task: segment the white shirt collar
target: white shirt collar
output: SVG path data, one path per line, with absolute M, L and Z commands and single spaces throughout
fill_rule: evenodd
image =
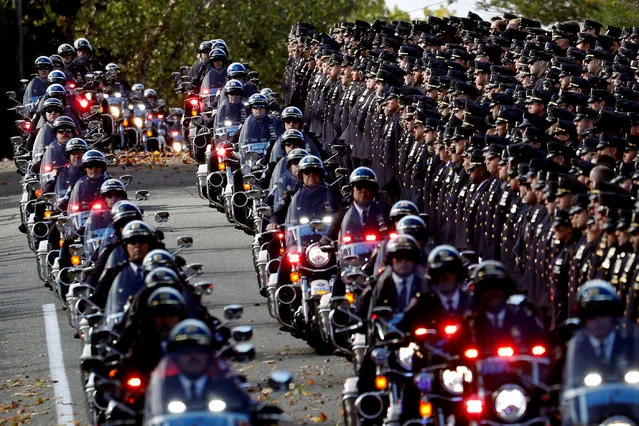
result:
M 486 313 L 487 316 L 491 322 L 491 323 L 495 324 L 495 320 L 498 322 L 496 323 L 500 328 L 504 326 L 504 321 L 506 313 L 506 308 L 503 308 L 498 314 Z
M 394 282 L 398 296 L 401 292 L 402 281 L 405 280 L 406 284 L 407 292 L 407 296 L 406 305 L 410 299 L 410 295 L 412 291 L 412 287 L 414 279 L 414 273 L 405 278 L 400 277 L 400 276 L 393 272 L 392 277 Z

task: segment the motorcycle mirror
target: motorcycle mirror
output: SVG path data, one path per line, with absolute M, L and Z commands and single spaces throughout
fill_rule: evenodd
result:
M 196 295 L 200 296 L 204 294 L 210 294 L 213 292 L 214 288 L 214 284 L 210 282 L 198 282 L 193 285 L 195 292 Z
M 293 377 L 291 373 L 287 371 L 274 371 L 269 375 L 268 380 L 268 387 L 276 391 L 284 391 L 288 390 L 293 382 Z
M 240 343 L 250 341 L 253 336 L 253 327 L 246 325 L 238 326 L 232 328 L 232 336 L 235 341 Z
M 335 169 L 335 175 L 339 177 L 349 176 L 349 172 L 348 169 L 340 167 L 339 167 Z
M 230 320 L 234 320 L 239 319 L 242 317 L 243 311 L 243 306 L 238 304 L 234 304 L 232 305 L 228 305 L 224 307 L 224 315 L 225 319 Z
M 20 82 L 23 85 L 28 85 L 29 81 L 28 79 L 21 79 Z
M 127 186 L 133 182 L 133 176 L 131 175 L 123 175 L 118 179 L 126 186 Z
M 393 315 L 392 310 L 390 307 L 384 306 L 381 306 L 373 308 L 372 313 L 376 315 L 380 318 L 387 321 L 391 319 Z
M 150 192 L 147 190 L 140 190 L 136 191 L 136 201 L 144 201 L 148 200 L 150 196 Z
M 181 74 L 180 72 L 172 72 L 171 74 L 173 78 L 177 79 L 180 78 Z
M 163 223 L 167 222 L 170 218 L 170 213 L 165 211 L 161 212 L 159 212 L 155 213 L 154 218 L 155 222 L 159 223 Z
M 94 130 L 99 127 L 101 126 L 101 122 L 96 120 L 93 120 L 88 123 L 88 127 L 90 130 Z M 100 107 L 98 106 L 98 108 L 102 108 Z M 96 112 L 94 111 L 92 110 L 92 112 Z M 92 109 L 94 108 L 93 106 Z
M 568 342 L 574 335 L 582 325 L 581 321 L 577 318 L 570 318 L 560 323 L 555 331 L 556 335 L 557 341 L 563 343 Z
M 185 248 L 189 248 L 193 246 L 193 238 L 188 236 L 181 236 L 177 238 L 177 246 L 182 249 Z
M 264 206 L 261 206 L 256 209 L 258 214 L 262 216 L 266 216 L 267 217 L 272 216 L 272 211 L 271 207 L 267 205 L 262 205 Z
M 255 190 L 251 190 L 246 192 L 247 199 L 248 198 L 258 200 L 262 199 L 263 197 L 263 193 L 261 190 L 257 189 Z
M 351 190 L 350 185 L 343 185 L 340 190 L 342 194 L 350 194 L 351 192 Z
M 10 140 L 13 146 L 16 147 L 21 145 L 24 143 L 23 139 L 19 136 L 14 136 L 10 138 Z
M 254 151 L 250 151 L 245 153 L 245 158 L 247 162 L 249 162 L 253 163 L 260 159 L 260 154 Z
M 41 199 L 42 199 L 48 202 L 54 202 L 57 198 L 57 194 L 53 192 L 49 193 L 46 193 L 41 195 Z
M 202 125 L 202 117 L 200 116 L 193 116 L 195 117 L 191 117 L 191 122 L 198 125 Z
M 85 253 L 84 245 L 82 244 L 71 244 L 69 247 L 70 254 L 73 256 L 83 256 Z
M 192 263 L 185 266 L 185 269 L 193 275 L 191 276 L 202 274 L 203 268 L 204 265 L 200 263 Z
M 335 154 L 339 154 L 345 151 L 347 146 L 343 145 L 336 144 L 331 146 L 331 151 Z
M 115 154 L 107 154 L 106 153 L 105 158 L 107 165 L 111 165 L 115 163 L 116 159 L 116 158 Z
M 163 99 L 158 99 L 157 104 L 158 102 L 158 106 L 162 106 L 166 105 L 166 101 Z
M 15 100 L 17 96 L 15 91 L 8 91 L 7 90 L 6 95 L 9 99 Z
M 254 185 L 257 180 L 255 176 L 252 174 L 248 174 L 243 177 L 243 183 L 246 184 Z
M 233 347 L 232 352 L 232 358 L 237 362 L 247 362 L 253 360 L 255 357 L 255 349 L 253 344 L 249 343 L 239 343 Z
M 92 105 L 90 109 L 91 113 L 96 114 L 101 113 L 102 111 L 102 107 L 99 105 Z M 98 124 L 100 124 L 99 121 Z

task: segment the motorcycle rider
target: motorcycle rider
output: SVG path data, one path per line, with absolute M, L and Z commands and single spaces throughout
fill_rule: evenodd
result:
M 433 249 L 428 257 L 427 280 L 432 294 L 425 294 L 418 298 L 416 303 L 409 308 L 398 326 L 401 330 L 409 332 L 414 330 L 418 326 L 422 326 L 430 318 L 439 321 L 446 319 L 461 319 L 473 310 L 473 303 L 472 296 L 465 291 L 463 287 L 467 275 L 463 263 L 462 257 L 454 247 L 447 245 L 441 245 Z
M 226 65 L 227 57 L 226 53 L 220 48 L 213 48 L 209 54 L 209 62 L 211 65 L 208 70 L 202 81 L 201 88 L 201 95 L 209 95 L 213 89 L 216 89 L 224 87 L 227 80 L 227 69 Z
M 299 225 L 299 219 L 302 217 L 318 217 L 322 218 L 327 215 L 335 219 L 341 205 L 341 200 L 339 194 L 335 193 L 330 187 L 323 182 L 325 173 L 322 161 L 316 156 L 309 155 L 303 158 L 298 165 L 298 180 L 301 176 L 303 187 L 291 198 L 290 203 L 287 203 L 273 213 L 268 229 L 276 229 L 278 224 L 285 223 L 287 227 Z
M 79 38 L 74 41 L 74 47 L 76 51 L 76 56 L 73 61 L 77 71 L 76 78 L 81 81 L 83 81 L 84 77 L 87 73 L 104 69 L 104 67 L 94 55 L 93 49 L 89 41 L 85 38 Z
M 262 188 L 266 188 L 268 184 L 269 189 L 272 188 L 271 183 L 277 183 L 282 173 L 284 173 L 287 168 L 286 163 L 288 154 L 295 149 L 303 149 L 305 145 L 304 141 L 304 137 L 300 131 L 294 130 L 286 130 L 279 139 L 284 148 L 285 155 L 274 163 L 270 162 L 262 174 L 258 186 Z
M 476 307 L 476 313 L 469 319 L 468 330 L 472 336 L 471 340 L 476 344 L 479 353 L 486 354 L 494 353 L 499 344 L 503 342 L 512 342 L 517 346 L 528 346 L 527 351 L 533 345 L 544 344 L 547 340 L 539 317 L 532 311 L 527 303 L 523 302 L 518 305 L 507 304 L 508 298 L 515 293 L 515 284 L 506 271 L 502 263 L 494 260 L 487 260 L 480 263 L 475 272 L 474 281 L 474 303 Z
M 281 120 L 266 116 L 266 110 L 268 103 L 265 97 L 260 94 L 255 94 L 250 96 L 248 103 L 250 110 L 250 114 L 240 129 L 239 142 L 240 147 L 253 143 L 267 143 L 271 141 L 277 140 L 284 131 Z
M 154 89 L 148 88 L 144 90 L 143 94 L 147 110 L 154 110 L 159 108 L 163 105 L 159 105 L 157 93 Z
M 146 254 L 158 247 L 158 241 L 155 233 L 151 227 L 141 220 L 134 220 L 126 224 L 122 231 L 122 245 L 127 255 L 127 259 L 116 266 L 104 271 L 90 299 L 94 303 L 103 308 L 109 304 L 115 308 L 119 305 L 118 300 L 120 295 L 119 289 L 129 289 L 127 294 L 134 294 L 144 286 L 144 271 L 142 263 Z
M 77 130 L 81 129 L 81 124 L 78 118 L 78 105 L 72 101 L 73 99 L 70 94 L 64 86 L 60 84 L 55 83 L 47 87 L 44 98 L 48 99 L 51 98 L 55 98 L 59 99 L 62 103 L 64 107 L 63 115 L 67 116 L 74 120 Z M 37 114 L 41 114 L 41 109 L 39 109 Z
M 107 76 L 105 83 L 105 87 L 104 91 L 108 93 L 120 92 L 122 99 L 127 99 L 131 90 L 130 84 L 121 76 L 121 72 L 120 68 L 117 64 L 113 63 L 108 63 L 105 68 L 105 72 Z
M 63 70 L 68 79 L 71 80 L 75 79 L 77 72 L 77 68 L 73 61 L 76 54 L 75 49 L 69 44 L 64 43 L 60 45 L 57 50 L 58 55 L 63 58 Z
M 284 126 L 284 131 L 293 130 L 297 130 L 303 133 L 305 144 L 304 150 L 305 149 L 312 155 L 322 158 L 324 154 L 320 142 L 312 138 L 304 131 L 303 127 L 304 123 L 303 119 L 303 115 L 300 109 L 293 106 L 288 106 L 282 111 L 280 118 Z M 264 157 L 260 160 L 261 164 L 265 165 L 269 163 L 273 163 L 285 155 L 283 147 L 280 137 L 274 144 L 270 144 Z
M 83 173 L 82 162 L 82 157 L 88 150 L 88 145 L 83 139 L 77 138 L 73 138 L 68 141 L 65 146 L 65 154 L 68 159 L 68 163 L 63 167 L 56 170 L 55 177 L 43 186 L 43 193 L 55 192 L 61 198 L 65 197 L 69 190 L 81 177 Z
M 285 163 L 280 166 L 283 169 L 279 175 L 273 174 L 269 188 L 271 192 L 265 201 L 273 205 L 273 211 L 280 209 L 286 202 L 292 198 L 302 185 L 299 175 L 298 165 L 301 160 L 305 157 L 309 155 L 308 152 L 300 148 L 294 148 L 288 154 Z
M 37 71 L 37 75 L 29 82 L 25 90 L 23 98 L 23 106 L 35 102 L 40 97 L 44 95 L 48 84 L 47 79 L 48 75 L 53 69 L 53 65 L 50 59 L 45 56 L 40 56 L 35 61 L 35 67 Z
M 198 48 L 198 54 L 196 62 L 190 67 L 189 76 L 194 87 L 194 92 L 199 93 L 203 78 L 212 67 L 210 63 L 209 56 L 212 49 L 212 44 L 208 41 L 202 41 Z
M 64 105 L 58 98 L 49 98 L 44 101 L 42 105 L 41 111 L 43 119 L 38 121 L 37 132 L 32 132 L 29 136 L 26 147 L 30 151 L 32 152 L 32 158 L 34 158 L 33 151 L 35 150 L 41 155 L 45 147 L 55 140 L 56 134 L 53 128 L 53 124 L 57 118 L 61 116 L 64 112 Z
M 246 119 L 247 113 L 242 101 L 244 93 L 244 86 L 239 80 L 229 80 L 225 85 L 223 91 L 223 95 L 218 103 L 218 110 L 215 116 L 213 127 L 216 128 L 226 127 L 229 120 L 232 125 L 239 125 Z
M 238 80 L 243 83 L 244 87 L 244 94 L 247 98 L 258 93 L 256 86 L 247 82 L 247 69 L 243 64 L 236 62 L 230 64 L 227 68 L 227 79 L 234 79 Z M 268 105 L 268 100 L 265 104 Z
M 69 117 L 61 116 L 54 121 L 52 128 L 55 134 L 55 141 L 50 141 L 48 145 L 42 147 L 43 151 L 39 151 L 39 147 L 34 147 L 31 171 L 34 173 L 41 173 L 40 167 L 42 163 L 47 164 L 56 169 L 63 167 L 67 164 L 67 160 L 65 151 L 67 142 L 77 135 L 77 130 L 73 121 Z M 54 170 L 45 170 L 44 173 L 49 173 Z
M 115 267 L 126 260 L 127 256 L 121 241 L 122 231 L 126 224 L 134 220 L 142 220 L 142 213 L 136 205 L 128 201 L 123 200 L 116 203 L 111 209 L 111 213 L 113 224 L 113 234 L 111 234 L 101 242 L 98 258 L 94 264 L 94 268 L 90 275 L 86 278 L 85 282 L 95 288 L 104 271 Z
M 230 365 L 216 354 L 213 334 L 205 323 L 196 319 L 186 319 L 179 323 L 171 332 L 167 349 L 169 353 L 160 363 L 151 377 L 145 410 L 145 418 L 151 418 L 155 415 L 165 413 L 167 401 L 183 401 L 187 411 L 209 411 L 209 401 L 217 399 L 224 394 L 224 412 L 248 413 L 251 408 L 251 399 L 230 370 Z M 178 373 L 173 375 L 165 374 L 167 368 Z
M 260 90 L 260 94 L 264 95 L 268 101 L 268 113 L 278 115 L 282 112 L 282 106 L 278 102 L 278 94 L 269 88 L 265 88 Z
M 428 256 L 430 252 L 434 247 L 434 243 L 432 239 L 429 235 L 427 226 L 423 219 L 420 216 L 410 215 L 404 217 L 397 222 L 395 229 L 398 234 L 402 235 L 404 234 L 413 236 L 418 242 L 422 253 L 420 261 L 420 265 L 425 267 L 427 262 Z
M 140 83 L 137 83 L 132 86 L 131 91 L 129 96 L 129 100 L 133 101 L 144 102 L 144 93 L 145 89 L 144 85 Z
M 105 180 L 109 179 L 109 175 L 106 173 L 107 167 L 106 159 L 103 153 L 97 150 L 89 150 L 83 156 L 82 165 L 86 175 L 77 181 L 70 193 L 68 211 L 69 214 L 84 210 L 86 210 L 85 206 L 90 206 L 100 197 L 100 189 Z
M 635 370 L 638 366 L 636 349 L 639 342 L 636 328 L 631 324 L 622 322 L 623 311 L 621 301 L 614 287 L 606 281 L 597 279 L 586 282 L 580 289 L 577 308 L 577 315 L 583 326 L 579 329 L 568 343 L 563 374 L 563 389 L 569 389 L 583 386 L 585 376 L 594 372 L 603 377 L 604 381 L 614 380 L 615 376 L 617 380 L 624 380 L 619 374 L 623 374 L 628 370 Z

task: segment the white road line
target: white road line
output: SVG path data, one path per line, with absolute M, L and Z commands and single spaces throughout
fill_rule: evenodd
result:
M 70 391 L 64 363 L 60 335 L 59 326 L 55 304 L 44 304 L 43 309 L 50 371 L 53 382 L 54 394 L 56 399 L 57 425 L 70 425 L 74 420 L 72 403 Z

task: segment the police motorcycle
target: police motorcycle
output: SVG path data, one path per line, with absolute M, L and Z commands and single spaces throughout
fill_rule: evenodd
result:
M 236 150 L 236 143 L 240 127 L 246 118 L 246 109 L 242 99 L 243 93 L 243 84 L 236 80 L 230 80 L 224 87 L 223 91 L 218 96 L 217 108 L 214 118 L 212 135 L 198 136 L 194 139 L 194 151 L 196 160 L 202 164 L 198 167 L 197 175 L 199 192 L 202 198 L 208 198 L 211 204 L 217 208 L 220 212 L 224 211 L 224 200 L 222 194 L 226 184 L 227 174 L 232 171 L 227 169 L 226 159 Z
M 141 98 L 144 88 L 142 84 L 137 83 L 132 86 L 132 93 L 137 93 L 140 95 L 134 98 L 133 95 L 123 102 L 122 113 L 122 126 L 120 130 L 121 137 L 119 149 L 124 150 L 130 149 L 139 150 L 144 148 L 144 142 L 143 138 L 145 125 L 147 118 L 146 106 Z
M 181 122 L 183 135 L 190 135 L 191 121 L 192 117 L 198 117 L 204 109 L 204 106 L 197 93 L 189 75 L 190 70 L 190 66 L 182 66 L 179 71 L 173 72 L 172 75 L 175 80 L 175 93 L 182 94 L 186 94 L 183 110 L 184 111 Z
M 256 388 L 233 372 L 231 364 L 221 356 L 213 351 L 202 347 L 206 341 L 207 332 L 202 332 L 197 342 L 189 342 L 189 336 L 180 336 L 178 348 L 174 343 L 180 334 L 193 336 L 196 332 L 193 328 L 200 327 L 195 320 L 185 320 L 174 328 L 169 353 L 160 363 L 152 374 L 147 392 L 143 424 L 150 426 L 195 424 L 230 425 L 246 424 L 257 425 L 273 425 L 290 424 L 290 419 L 276 406 L 260 404 L 251 397 L 249 392 Z M 268 387 L 277 392 L 287 390 L 292 381 L 291 373 L 276 371 L 269 376 Z M 188 393 L 180 383 L 186 379 L 203 381 L 201 390 Z M 188 331 L 186 325 L 192 329 Z
M 569 319 L 559 327 L 573 335 L 566 348 L 564 372 L 559 393 L 559 403 L 562 426 L 583 425 L 635 425 L 639 423 L 639 368 L 636 355 L 639 348 L 639 336 L 636 325 L 627 322 L 623 318 L 622 304 L 614 286 L 604 280 L 591 280 L 582 285 L 579 291 L 577 311 L 578 318 Z M 613 333 L 615 337 L 608 343 L 609 349 L 599 346 L 597 354 L 593 349 L 592 340 L 598 340 L 600 346 Z M 597 329 L 597 339 L 591 330 Z
M 182 134 L 181 123 L 182 118 L 184 115 L 184 111 L 180 108 L 170 107 L 169 112 L 166 118 L 166 136 L 165 136 L 167 145 L 174 153 L 186 152 L 190 152 L 191 148 Z
M 403 411 L 402 404 L 405 386 L 413 380 L 413 372 L 399 361 L 400 355 L 400 348 L 407 344 L 408 334 L 401 331 L 395 325 L 402 315 L 393 315 L 391 307 L 379 306 L 372 309 L 369 324 L 370 339 L 368 355 L 375 366 L 375 376 L 372 382 L 374 389 L 358 394 L 359 377 L 351 377 L 346 379 L 342 396 L 342 400 L 345 424 L 349 426 L 356 426 L 362 423 L 401 426 L 400 417 Z M 351 329 L 361 330 L 364 326 L 364 321 L 352 325 Z
M 125 138 L 124 121 L 123 117 L 126 100 L 125 94 L 116 90 L 107 90 L 102 93 L 102 108 L 108 118 L 103 118 L 104 122 L 109 124 L 108 127 L 105 123 L 105 128 L 110 128 L 113 139 L 110 147 L 121 147 L 126 146 Z

